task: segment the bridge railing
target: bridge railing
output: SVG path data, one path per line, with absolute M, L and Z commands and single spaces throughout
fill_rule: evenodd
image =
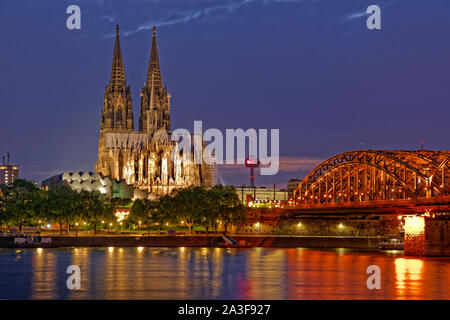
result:
M 371 207 L 376 207 L 390 205 L 409 205 L 413 204 L 430 205 L 450 203 L 450 196 L 439 196 L 435 197 L 429 198 L 424 197 L 412 199 L 406 199 L 384 200 L 361 201 L 355 202 L 348 202 L 330 203 L 314 204 L 302 203 L 304 204 L 297 203 L 290 206 L 286 206 L 285 208 L 305 209 L 324 208 L 332 208 Z

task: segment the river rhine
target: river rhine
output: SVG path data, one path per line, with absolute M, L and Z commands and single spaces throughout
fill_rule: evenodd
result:
M 217 248 L 62 248 L 58 249 L 0 249 L 0 299 L 450 299 L 450 258 L 416 257 L 406 257 L 400 252 L 362 251 L 343 249 L 287 249 L 265 248 L 235 249 Z M 81 289 L 74 291 L 68 289 L 66 283 L 68 276 L 65 271 L 70 264 L 81 267 Z M 378 265 L 381 271 L 381 290 L 369 290 L 366 283 L 369 276 L 366 272 L 368 265 Z

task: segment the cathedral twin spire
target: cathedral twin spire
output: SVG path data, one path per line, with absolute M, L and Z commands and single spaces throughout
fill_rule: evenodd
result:
M 161 89 L 162 87 L 162 80 L 159 61 L 157 45 L 156 36 L 156 28 L 154 25 L 153 30 L 153 32 L 151 50 L 147 79 L 146 86 L 151 87 L 152 82 L 152 78 L 153 78 L 153 82 L 156 88 Z
M 120 31 L 119 25 L 116 25 L 116 32 L 114 48 L 112 65 L 110 83 L 110 87 L 124 88 L 126 85 L 124 67 L 121 49 L 120 42 L 119 33 L 119 29 Z
M 141 107 L 139 119 L 139 132 L 152 134 L 163 126 L 170 134 L 170 112 L 169 102 L 170 96 L 167 91 L 163 86 L 156 40 L 156 28 L 153 26 L 153 33 L 149 65 L 148 69 L 147 80 L 141 92 Z M 119 32 L 120 28 L 116 24 L 116 32 L 110 81 L 105 91 L 105 104 L 102 112 L 101 129 L 114 130 L 119 129 L 129 131 L 134 130 L 130 88 L 126 86 L 126 80 L 120 42 Z
M 141 91 L 141 106 L 139 120 L 139 131 L 153 135 L 157 129 L 164 128 L 170 135 L 170 95 L 163 86 L 158 53 L 156 37 L 156 28 L 153 27 L 152 43 L 150 53 L 150 58 L 147 76 L 147 80 Z

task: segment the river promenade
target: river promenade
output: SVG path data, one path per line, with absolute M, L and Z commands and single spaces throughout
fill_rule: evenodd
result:
M 104 235 L 90 236 L 86 235 L 78 236 L 42 236 L 38 242 L 32 240 L 25 243 L 16 239 L 19 237 L 7 236 L 0 237 L 0 247 L 7 248 L 33 248 L 80 247 L 241 247 L 294 248 L 298 247 L 311 248 L 343 248 L 366 249 L 376 249 L 377 245 L 384 238 L 376 237 L 323 236 L 281 236 L 257 235 L 253 236 L 249 235 L 233 235 L 229 238 L 235 243 L 231 243 L 219 234 L 212 234 L 207 236 L 205 235 L 160 236 L 154 235 L 150 236 L 134 235 Z

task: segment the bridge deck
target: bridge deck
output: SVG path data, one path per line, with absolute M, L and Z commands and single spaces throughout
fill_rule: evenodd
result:
M 336 216 L 359 215 L 407 215 L 422 214 L 428 212 L 432 214 L 446 213 L 450 212 L 450 196 L 440 196 L 440 197 L 399 200 L 384 200 L 356 202 L 333 203 L 323 204 L 303 204 L 272 209 L 265 208 L 253 209 L 249 212 L 259 213 L 268 216 L 277 216 L 280 218 L 286 218 L 300 216 L 316 216 L 331 215 Z

